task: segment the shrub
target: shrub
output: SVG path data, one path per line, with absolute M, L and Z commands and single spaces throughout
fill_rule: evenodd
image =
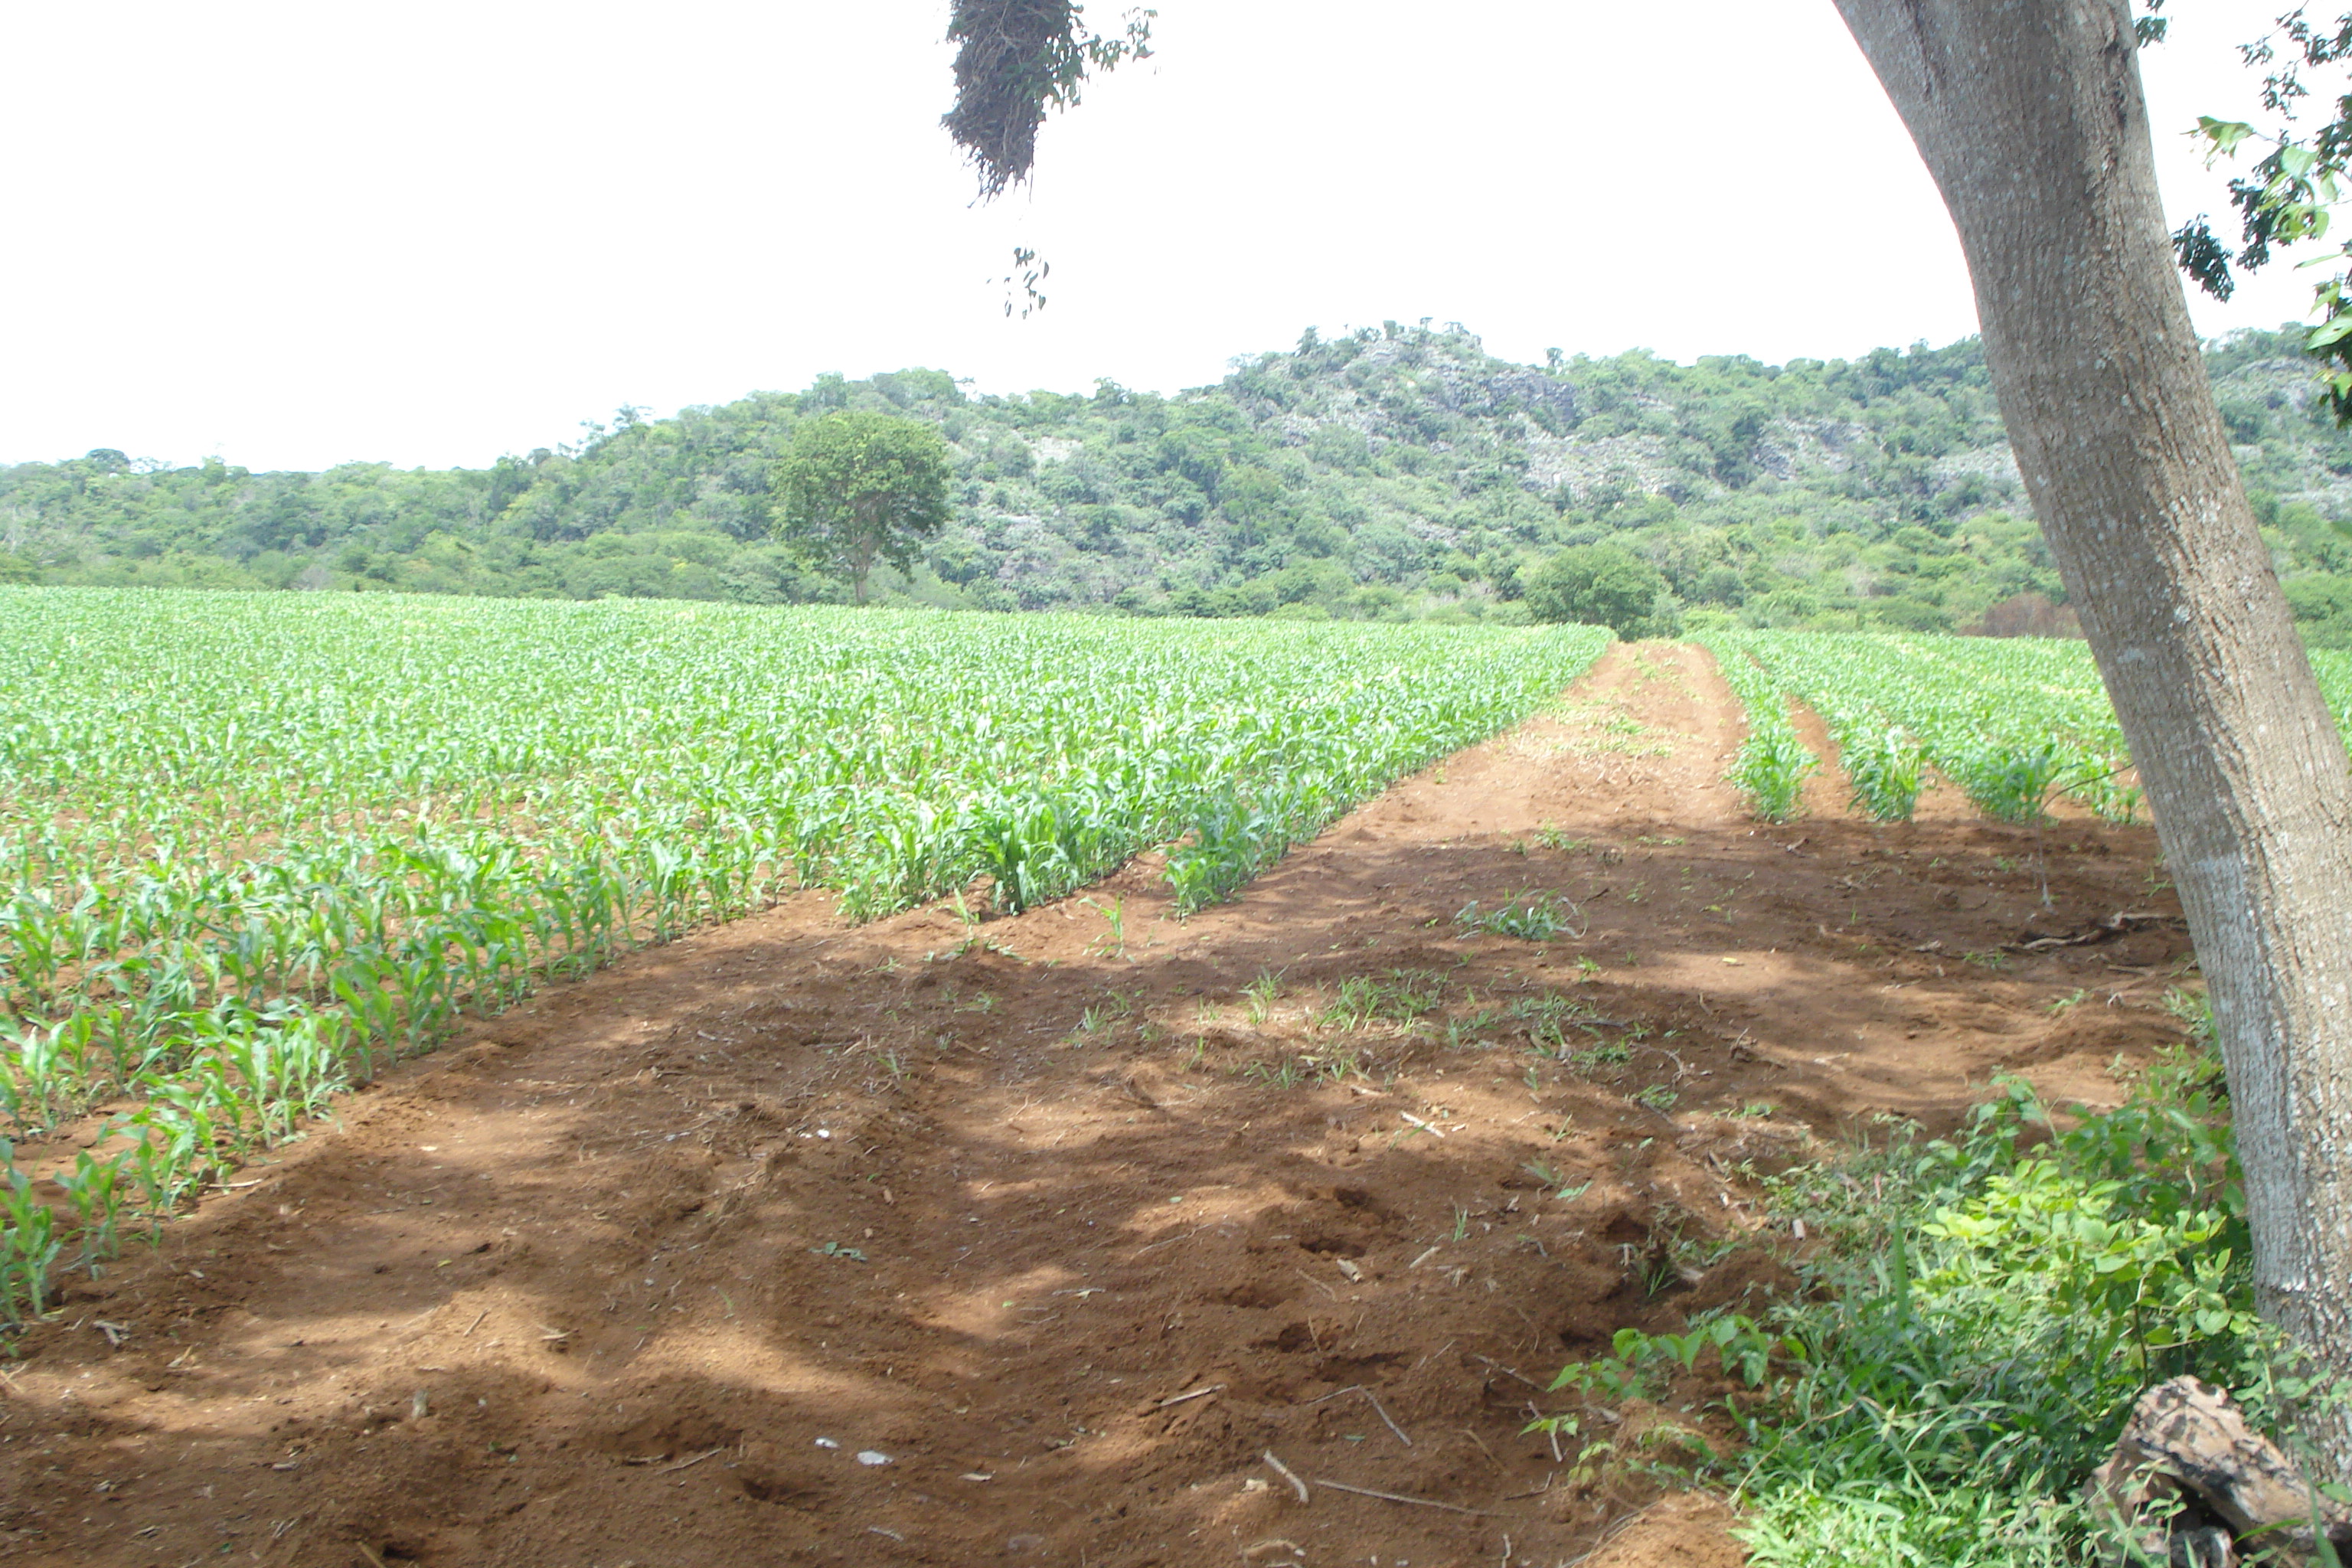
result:
M 1654 565 L 1616 546 L 1602 544 L 1565 548 L 1523 578 L 1524 599 L 1535 619 L 1545 622 L 1570 622 L 1606 626 L 1624 639 L 1676 635 L 1680 628 L 1678 610 L 1663 575 Z

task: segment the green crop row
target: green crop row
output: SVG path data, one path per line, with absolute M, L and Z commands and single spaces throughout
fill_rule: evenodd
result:
M 550 975 L 587 970 L 632 947 L 759 908 L 792 887 L 833 889 L 853 920 L 980 888 L 1005 911 L 1059 896 L 1160 845 L 1180 909 L 1227 897 L 1266 862 L 1398 776 L 1500 729 L 1555 695 L 1606 646 L 1605 631 L 971 616 L 619 602 L 587 605 L 0 589 L 0 654 L 12 672 L 0 721 L 0 1110 L 22 1136 L 110 1107 L 110 1134 L 64 1184 L 76 1214 L 61 1225 L 3 1157 L 0 1182 L 16 1195 L 0 1256 L 0 1311 L 24 1310 L 61 1260 L 95 1259 L 124 1215 L 163 1215 L 393 1058 L 431 1044 L 465 1011 L 491 1012 Z
M 1803 782 L 1819 762 L 1802 743 L 1790 720 L 1785 685 L 1772 672 L 1728 637 L 1701 638 L 1716 658 L 1719 670 L 1743 705 L 1748 733 L 1735 759 L 1730 777 L 1754 815 L 1767 822 L 1786 822 L 1801 809 Z
M 2043 821 L 2055 796 L 2069 795 L 2107 820 L 2131 822 L 2140 809 L 2140 790 L 2127 783 L 2128 753 L 2087 647 L 2080 642 L 1737 631 L 1704 638 L 1748 708 L 1752 735 L 1787 727 L 1786 700 L 1794 696 L 1819 712 L 1838 747 L 1856 809 L 1884 820 L 1908 819 L 1932 769 L 1997 821 Z M 1759 710 L 1765 711 L 1766 731 L 1757 731 Z

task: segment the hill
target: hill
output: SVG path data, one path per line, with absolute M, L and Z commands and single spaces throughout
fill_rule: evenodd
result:
M 1516 619 L 1518 573 L 1560 545 L 1614 539 L 1657 563 L 1695 625 L 1957 630 L 2022 595 L 2065 597 L 2024 503 L 1976 341 L 1774 366 L 1735 356 L 1677 364 L 1644 353 L 1520 365 L 1491 357 L 1471 332 L 1423 323 L 1373 328 L 1239 360 L 1221 384 L 1166 397 L 1101 382 L 1090 395 L 969 396 L 948 373 L 916 369 L 646 418 L 629 408 L 575 446 L 503 458 L 488 469 L 413 470 L 356 463 L 317 473 L 256 473 L 216 460 L 173 469 L 103 448 L 74 460 L 0 468 L 0 581 L 589 597 L 627 595 L 779 602 L 845 599 L 847 588 L 772 541 L 768 470 L 798 421 L 836 407 L 876 407 L 938 423 L 954 448 L 958 514 L 911 575 L 877 578 L 883 601 L 986 610 L 1095 608 L 1135 614 Z M 2317 409 L 2313 372 L 2284 333 L 2240 333 L 2208 351 L 2216 390 L 2284 579 L 2314 641 L 2352 644 L 2352 543 L 2334 525 L 2352 516 L 2352 441 Z

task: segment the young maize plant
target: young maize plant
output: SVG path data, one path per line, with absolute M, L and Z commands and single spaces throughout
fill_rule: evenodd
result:
M 1913 817 L 1925 780 L 1926 754 L 1918 741 L 1898 726 L 1877 730 L 1842 712 L 1829 722 L 1840 743 L 1840 759 L 1849 779 L 1851 806 L 1880 821 L 1907 821 Z
M 1789 717 L 1787 688 L 1748 653 L 1740 637 L 1718 635 L 1700 639 L 1714 657 L 1720 673 L 1742 703 L 1748 732 L 1727 774 L 1759 820 L 1774 823 L 1789 822 L 1801 812 L 1803 782 L 1818 765 L 1818 761 L 1798 737 Z
M 0 708 L 0 1111 L 21 1137 L 125 1101 L 86 1168 L 58 1175 L 76 1212 L 62 1223 L 2 1152 L 0 1312 L 38 1311 L 55 1268 L 97 1266 L 127 1219 L 150 1225 L 401 1056 L 431 1047 L 467 1012 L 492 1013 L 542 982 L 762 906 L 793 887 L 833 889 L 846 917 L 862 920 L 980 886 L 1007 912 L 1067 894 L 1154 845 L 1172 845 L 1168 877 L 1182 909 L 1229 896 L 1266 862 L 1393 779 L 1504 727 L 1552 698 L 1599 655 L 1608 634 L 1584 629 L 1166 623 L 1065 616 L 988 617 L 650 603 L 562 604 L 0 588 L 0 650 L 14 676 Z

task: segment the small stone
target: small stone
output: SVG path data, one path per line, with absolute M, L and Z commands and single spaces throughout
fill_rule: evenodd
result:
M 856 1458 L 862 1466 L 877 1467 L 891 1464 L 891 1457 L 879 1451 L 868 1449 L 857 1452 Z
M 819 1436 L 814 1439 L 815 1446 L 821 1448 L 829 1449 L 838 1449 L 841 1446 L 839 1442 L 832 1438 L 824 1436 Z

